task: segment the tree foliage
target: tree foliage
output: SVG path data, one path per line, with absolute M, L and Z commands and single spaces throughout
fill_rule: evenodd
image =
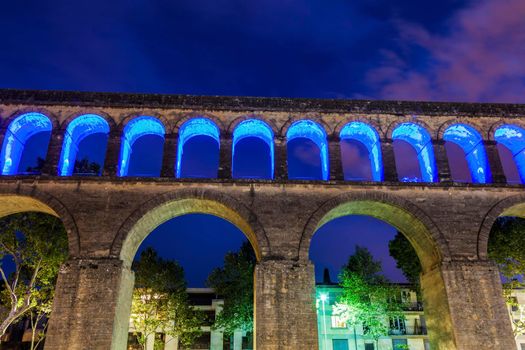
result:
M 509 308 L 516 307 L 519 312 L 519 318 L 511 317 L 513 324 L 513 328 L 515 336 L 525 334 L 525 309 L 523 305 L 518 305 L 512 295 L 513 289 L 524 286 L 523 279 L 525 275 L 525 236 L 525 219 L 514 217 L 499 217 L 491 228 L 488 245 L 488 255 L 498 266 L 504 281 L 503 285 L 504 295 Z
M 422 270 L 420 262 L 416 252 L 412 245 L 402 233 L 398 231 L 394 239 L 389 242 L 389 253 L 396 261 L 396 267 L 402 271 L 409 283 L 415 286 L 416 291 L 420 292 L 420 275 Z
M 245 241 L 238 252 L 233 253 L 231 252 L 226 255 L 224 261 L 224 267 L 215 269 L 209 276 L 207 282 L 208 286 L 214 289 L 217 294 L 221 295 L 224 299 L 224 304 L 223 309 L 216 318 L 214 328 L 221 329 L 227 334 L 232 334 L 236 330 L 243 330 L 251 333 L 253 329 L 253 288 L 254 270 L 256 259 L 253 249 L 250 243 Z
M 75 161 L 73 173 L 76 174 L 85 174 L 100 175 L 101 168 L 100 164 L 99 164 L 95 162 L 90 162 L 88 158 L 86 156 L 84 159 L 78 160 Z
M 0 220 L 0 273 L 4 287 L 1 293 L 1 301 L 5 310 L 0 326 L 0 334 L 4 335 L 9 325 L 26 315 L 40 319 L 49 318 L 56 280 L 61 264 L 67 259 L 68 249 L 67 235 L 63 226 L 59 219 L 50 215 L 41 213 L 26 212 L 9 216 Z
M 400 301 L 398 288 L 389 284 L 387 278 L 381 274 L 382 269 L 380 261 L 375 261 L 367 248 L 356 246 L 356 251 L 349 259 L 347 264 L 343 268 L 339 277 L 342 293 L 334 306 L 333 313 L 339 316 L 350 325 L 354 326 L 361 324 L 365 330 L 365 335 L 377 341 L 381 336 L 388 335 L 388 317 L 398 317 L 403 318 L 402 305 Z
M 177 262 L 163 259 L 151 248 L 147 248 L 141 254 L 139 260 L 134 261 L 133 266 L 135 273 L 135 288 L 133 292 L 131 316 L 131 323 L 138 341 L 141 346 L 146 350 L 146 342 L 149 336 L 154 336 L 158 331 L 178 338 L 182 345 L 187 346 L 191 345 L 197 337 L 201 336 L 201 327 L 204 321 L 204 314 L 190 306 L 187 295 L 183 269 Z

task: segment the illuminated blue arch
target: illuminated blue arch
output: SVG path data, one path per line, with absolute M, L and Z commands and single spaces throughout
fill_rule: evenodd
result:
M 133 144 L 141 137 L 147 135 L 156 135 L 164 139 L 165 129 L 162 123 L 156 118 L 149 116 L 140 116 L 130 121 L 124 129 L 121 141 L 121 146 L 118 176 L 127 176 L 128 172 L 130 156 L 131 156 Z
M 495 140 L 499 143 L 505 146 L 512 154 L 515 163 L 519 173 L 522 185 L 525 182 L 525 129 L 514 125 L 504 125 L 496 129 L 494 136 Z
M 233 133 L 232 159 L 234 159 L 236 144 L 243 139 L 249 137 L 256 137 L 261 139 L 268 145 L 270 152 L 271 180 L 274 176 L 274 134 L 271 128 L 264 122 L 260 120 L 254 119 L 250 119 L 242 122 L 238 124 Z M 235 164 L 236 163 L 232 162 L 232 175 Z
M 416 179 L 416 182 L 437 182 L 437 174 L 434 155 L 431 138 L 428 132 L 422 127 L 414 123 L 402 123 L 392 132 L 392 140 L 401 140 L 407 142 L 415 149 L 418 159 L 422 180 Z
M 187 141 L 196 136 L 206 136 L 210 137 L 216 141 L 220 148 L 220 131 L 218 127 L 214 122 L 209 119 L 200 117 L 201 118 L 194 118 L 187 121 L 179 128 L 179 138 L 177 148 L 176 174 L 177 178 L 181 177 L 182 162 L 182 158 L 184 151 L 184 146 Z
M 79 144 L 88 136 L 98 133 L 108 134 L 110 129 L 108 123 L 104 118 L 94 114 L 84 114 L 73 119 L 69 124 L 65 132 L 61 155 L 59 162 L 59 176 L 71 176 L 73 172 L 76 159 L 79 148 Z
M 448 142 L 453 142 L 462 148 L 470 171 L 473 183 L 489 183 L 491 180 L 490 170 L 488 164 L 486 153 L 481 136 L 475 129 L 467 125 L 461 124 L 455 124 L 448 127 L 443 134 L 443 139 Z
M 34 112 L 30 112 L 22 115 L 13 120 L 8 127 L 4 139 L 0 156 L 0 167 L 2 175 L 14 175 L 18 173 L 18 169 L 21 158 L 26 142 L 34 135 L 41 132 L 51 132 L 52 128 L 52 124 L 49 118 L 45 114 Z
M 343 127 L 340 133 L 340 140 L 349 139 L 359 141 L 367 148 L 371 164 L 372 180 L 375 181 L 383 181 L 383 170 L 381 148 L 379 136 L 375 129 L 365 123 L 356 121 L 347 124 Z
M 328 160 L 328 153 L 327 136 L 325 130 L 318 124 L 310 120 L 301 120 L 293 123 L 288 130 L 286 135 L 288 143 L 296 138 L 307 138 L 316 144 L 320 151 L 322 174 L 322 180 L 328 180 L 329 175 Z

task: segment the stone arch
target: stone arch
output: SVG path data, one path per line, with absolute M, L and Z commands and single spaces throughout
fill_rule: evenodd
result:
M 514 216 L 522 218 L 525 218 L 525 194 L 521 194 L 506 198 L 494 204 L 485 216 L 478 232 L 477 248 L 478 258 L 484 260 L 488 259 L 488 242 L 491 229 L 497 218 L 501 216 Z
M 171 132 L 172 128 L 172 122 L 165 116 L 155 111 L 149 110 L 143 110 L 145 111 L 131 113 L 126 115 L 116 126 L 116 130 L 123 132 L 127 124 L 134 120 L 134 119 L 139 118 L 145 116 L 152 117 L 156 119 L 164 126 L 166 133 Z
M 432 126 L 417 118 L 413 116 L 407 116 L 405 117 L 399 117 L 393 122 L 388 125 L 385 131 L 385 135 L 386 139 L 391 140 L 393 132 L 398 126 L 404 123 L 412 123 L 418 125 L 426 130 L 429 134 L 433 141 L 436 134 L 436 130 Z
M 31 188 L 21 187 L 16 192 L 4 191 L 0 191 L 0 218 L 6 216 L 19 213 L 32 211 L 45 213 L 59 218 L 62 222 L 66 230 L 68 238 L 69 257 L 80 257 L 80 240 L 76 223 L 73 217 L 65 206 L 56 198 L 44 192 Z
M 458 117 L 456 118 L 450 119 L 445 122 L 440 124 L 437 128 L 436 133 L 433 137 L 439 141 L 443 140 L 443 136 L 446 130 L 451 126 L 455 124 L 463 124 L 476 130 L 480 135 L 483 140 L 488 140 L 487 134 L 487 130 L 484 128 L 480 128 L 480 126 L 472 123 L 470 119 L 466 117 Z
M 208 113 L 193 111 L 195 112 L 184 113 L 174 124 L 173 133 L 178 134 L 180 127 L 190 120 L 196 118 L 204 118 L 209 119 L 216 124 L 220 131 L 221 137 L 229 134 L 228 129 L 223 120 L 223 119 L 216 116 L 210 113 Z
M 76 112 L 68 116 L 60 125 L 60 130 L 65 131 L 71 122 L 78 117 L 88 114 L 93 114 L 98 116 L 104 119 L 108 124 L 110 129 L 110 133 L 114 132 L 118 127 L 117 123 L 114 118 L 107 113 L 99 110 L 91 109 L 87 109 L 80 112 Z
M 323 120 L 322 116 L 316 113 L 305 113 L 301 115 L 291 115 L 285 123 L 281 126 L 280 131 L 275 135 L 285 138 L 287 134 L 290 127 L 296 122 L 303 120 L 310 120 L 318 124 L 323 128 L 327 136 L 327 139 L 330 139 L 334 134 L 334 130 L 327 122 Z
M 130 265 L 140 244 L 156 227 L 169 220 L 178 216 L 195 213 L 208 214 L 214 215 L 230 222 L 239 228 L 246 236 L 252 245 L 258 260 L 270 253 L 269 241 L 262 226 L 253 212 L 241 203 L 230 197 L 215 191 L 194 189 L 165 193 L 139 206 L 122 224 L 111 247 L 110 252 L 110 257 L 119 257 L 126 265 Z
M 273 120 L 270 120 L 266 118 L 262 115 L 253 113 L 254 114 L 247 114 L 237 117 L 231 122 L 230 122 L 226 128 L 226 132 L 231 135 L 233 135 L 233 133 L 236 127 L 241 123 L 246 120 L 250 120 L 252 119 L 259 120 L 267 124 L 271 129 L 276 137 L 280 134 L 279 133 L 280 129 L 277 126 Z
M 2 125 L 3 128 L 7 129 L 11 122 L 20 116 L 25 114 L 34 112 L 35 113 L 40 113 L 46 116 L 51 122 L 52 126 L 52 130 L 56 130 L 60 128 L 60 123 L 57 115 L 49 110 L 38 106 L 33 107 L 26 107 L 18 110 L 8 116 L 4 121 Z
M 495 133 L 498 128 L 504 125 L 515 125 L 521 128 L 525 129 L 525 122 L 520 119 L 517 118 L 513 119 L 501 119 L 496 122 L 491 124 L 489 128 L 486 131 L 486 135 L 483 136 L 488 140 L 493 142 L 497 142 L 495 138 Z
M 380 140 L 384 139 L 384 131 L 380 124 L 374 120 L 365 116 L 354 116 L 352 117 L 346 117 L 337 124 L 334 129 L 334 137 L 339 137 L 342 129 L 348 124 L 355 122 L 361 122 L 367 124 L 374 129 L 378 133 Z
M 416 250 L 424 272 L 430 271 L 441 262 L 448 259 L 450 255 L 446 241 L 440 230 L 428 215 L 414 204 L 399 197 L 382 193 L 345 193 L 331 199 L 322 204 L 309 218 L 302 235 L 299 247 L 299 260 L 308 261 L 311 241 L 315 233 L 321 226 L 330 221 L 337 218 L 350 215 L 366 215 L 382 220 L 395 227 L 404 234 Z

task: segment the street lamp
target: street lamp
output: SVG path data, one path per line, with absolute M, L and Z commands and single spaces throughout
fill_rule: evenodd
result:
M 324 340 L 322 348 L 322 350 L 326 349 L 327 345 L 327 335 L 326 328 L 327 330 L 326 323 L 325 306 L 325 302 L 328 301 L 328 294 L 326 293 L 320 293 L 320 299 L 322 303 L 322 310 L 323 328 Z

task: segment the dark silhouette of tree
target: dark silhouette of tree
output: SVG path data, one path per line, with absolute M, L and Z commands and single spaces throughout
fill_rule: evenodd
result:
M 401 270 L 408 281 L 410 283 L 415 287 L 417 292 L 420 293 L 420 275 L 422 270 L 420 262 L 416 252 L 412 245 L 402 233 L 398 231 L 394 239 L 389 242 L 389 253 L 396 261 L 396 267 Z
M 253 327 L 253 277 L 256 260 L 255 254 L 250 243 L 245 241 L 238 252 L 233 253 L 231 252 L 226 255 L 224 261 L 224 267 L 213 270 L 209 276 L 207 281 L 207 285 L 215 290 L 216 293 L 224 298 L 224 306 L 222 311 L 217 317 L 215 321 L 214 328 L 223 329 L 226 334 L 231 335 L 236 330 L 242 330 L 252 333 Z
M 33 167 L 29 166 L 26 168 L 26 172 L 29 173 L 37 174 L 41 173 L 41 172 L 44 167 L 46 163 L 46 160 L 40 157 L 38 157 L 37 160 L 37 164 Z
M 84 159 L 78 160 L 75 161 L 73 173 L 76 174 L 96 175 L 100 175 L 101 168 L 100 164 L 99 164 L 95 162 L 90 162 L 88 158 L 86 156 Z
M 355 253 L 349 257 L 347 264 L 342 268 L 343 272 L 345 271 L 356 274 L 362 278 L 365 282 L 373 284 L 381 283 L 386 282 L 386 277 L 382 275 L 382 269 L 381 262 L 374 260 L 372 255 L 367 248 L 356 245 L 355 248 Z

